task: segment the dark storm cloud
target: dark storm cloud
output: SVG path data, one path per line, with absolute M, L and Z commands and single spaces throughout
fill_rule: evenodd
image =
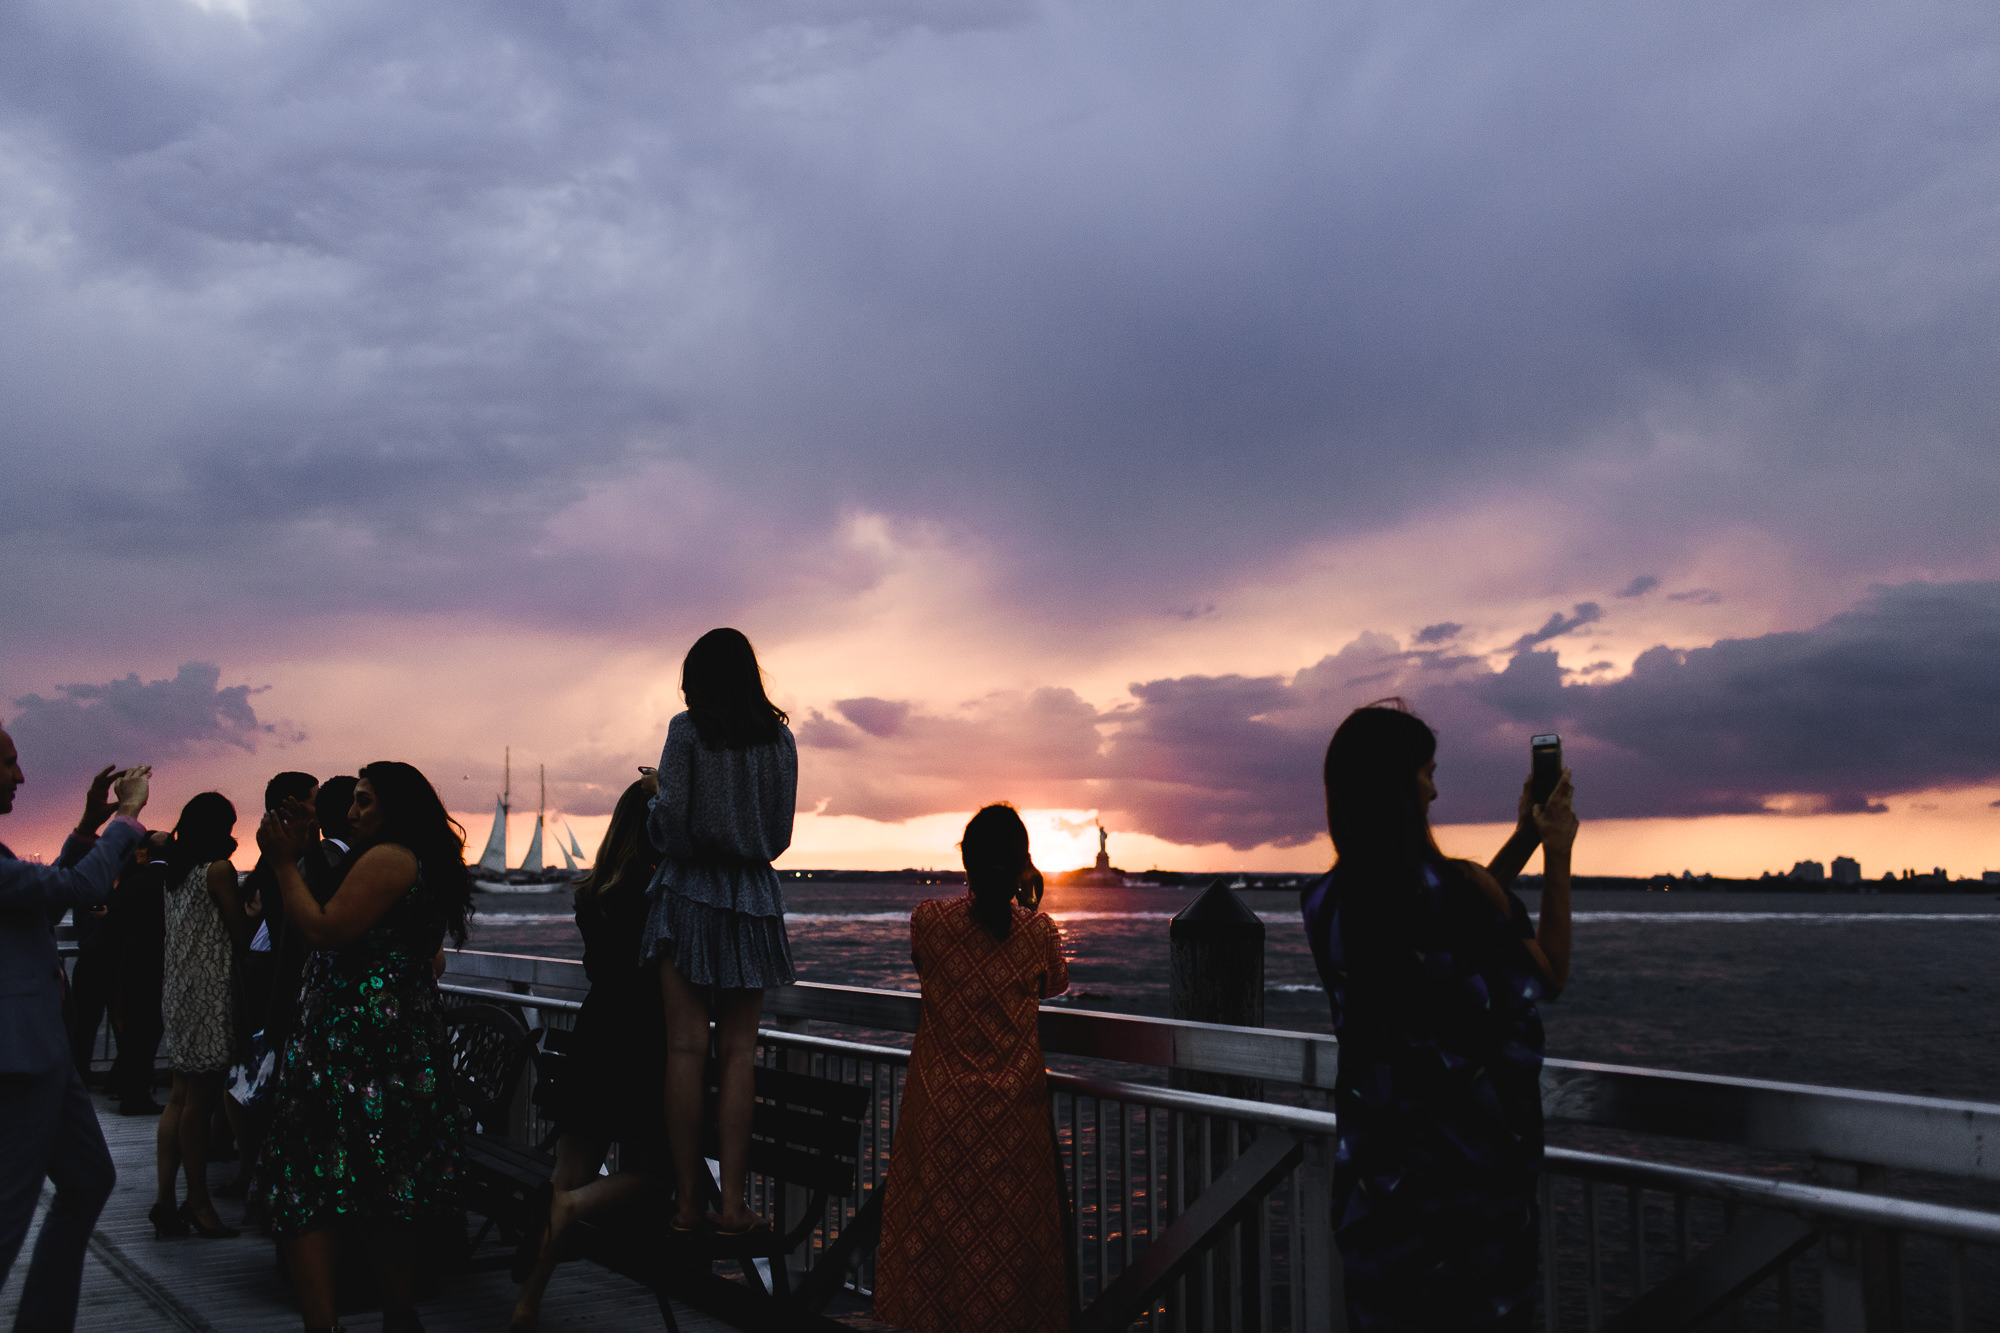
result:
M 102 684 L 59 685 L 49 698 L 36 693 L 15 699 L 4 725 L 17 744 L 30 779 L 29 793 L 67 806 L 76 796 L 69 788 L 107 764 L 165 763 L 230 747 L 251 752 L 277 732 L 274 724 L 260 721 L 250 701 L 250 686 L 219 687 L 220 668 L 204 662 L 183 663 L 172 678 L 142 682 L 136 673 Z
M 1595 601 L 1576 604 L 1571 614 L 1553 613 L 1542 626 L 1521 636 L 1513 645 L 1513 651 L 1519 652 L 1603 620 L 1602 608 Z
M 1879 798 L 1926 788 L 2000 781 L 2000 583 L 1883 587 L 1853 609 L 1807 631 L 1728 640 L 1693 649 L 1653 648 L 1622 679 L 1566 682 L 1555 652 L 1526 647 L 1495 671 L 1484 658 L 1403 650 L 1387 635 L 1368 635 L 1291 677 L 1193 676 L 1134 684 L 1131 704 L 1099 714 L 1065 692 L 1042 692 L 1062 706 L 1028 710 L 981 708 L 949 720 L 912 714 L 889 746 L 854 742 L 854 755 L 840 760 L 847 812 L 885 819 L 966 807 L 969 788 L 935 786 L 925 807 L 915 787 L 875 776 L 939 771 L 955 762 L 977 772 L 988 757 L 1022 786 L 998 791 L 1028 804 L 1103 808 L 1123 826 L 1185 844 L 1298 845 L 1323 831 L 1319 764 L 1329 735 L 1350 708 L 1398 694 L 1440 733 L 1438 821 L 1466 822 L 1511 820 L 1532 733 L 1559 730 L 1589 817 L 1634 817 L 1764 811 L 1849 812 L 1882 809 Z
M 675 614 L 701 619 L 774 592 L 853 590 L 877 576 L 864 559 L 827 569 L 833 526 L 854 508 L 943 524 L 978 541 L 1004 594 L 1073 621 L 1103 603 L 1190 608 L 1294 544 L 1526 479 L 1625 541 L 1669 540 L 1703 525 L 1755 522 L 1852 570 L 1989 549 L 2000 310 L 1993 266 L 2000 116 L 1991 7 L 1881 3 L 1769 12 L 1718 3 L 1586 12 L 1560 5 L 791 4 L 709 7 L 440 3 L 249 7 L 250 20 L 188 4 L 27 2 L 0 12 L 0 458 L 10 471 L 9 623 L 60 626 L 73 588 L 123 566 L 114 594 L 161 614 L 253 618 L 296 603 L 299 569 L 334 610 L 470 613 L 598 628 Z M 580 542 L 548 524 L 588 489 L 652 475 L 670 469 L 651 501 Z

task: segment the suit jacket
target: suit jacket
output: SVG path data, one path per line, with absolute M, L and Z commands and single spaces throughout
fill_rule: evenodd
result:
M 134 820 L 117 816 L 95 840 L 72 834 L 55 864 L 46 866 L 21 861 L 0 845 L 0 1073 L 43 1073 L 71 1059 L 63 1017 L 63 985 L 53 925 L 65 909 L 94 907 L 108 902 L 119 867 L 145 834 Z

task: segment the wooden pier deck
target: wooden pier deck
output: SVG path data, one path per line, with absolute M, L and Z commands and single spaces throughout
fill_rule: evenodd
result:
M 208 1241 L 192 1238 L 156 1241 L 146 1215 L 155 1197 L 155 1119 L 118 1117 L 104 1098 L 94 1097 L 117 1170 L 117 1184 L 97 1227 L 85 1267 L 77 1329 L 118 1333 L 157 1329 L 223 1333 L 296 1333 L 301 1324 L 276 1274 L 273 1243 L 250 1230 L 234 1240 Z M 663 1325 L 650 1292 L 594 1265 L 575 1263 L 560 1268 L 545 1300 L 542 1328 L 550 1333 L 590 1330 L 659 1330 Z M 499 1333 L 507 1327 L 516 1291 L 504 1270 L 449 1275 L 438 1295 L 418 1305 L 430 1333 Z M 0 1328 L 12 1327 L 27 1262 L 39 1229 L 40 1216 L 0 1296 Z M 685 1333 L 714 1333 L 732 1326 L 677 1302 L 676 1315 Z M 345 1316 L 343 1325 L 356 1333 L 380 1328 L 378 1312 Z M 228 1225 L 241 1221 L 241 1201 L 217 1200 L 218 1211 Z M 233 1163 L 211 1164 L 211 1180 L 218 1183 L 229 1176 Z

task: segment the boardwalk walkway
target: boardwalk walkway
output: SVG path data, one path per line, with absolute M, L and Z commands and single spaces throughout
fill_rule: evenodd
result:
M 296 1333 L 301 1324 L 277 1277 L 272 1242 L 250 1232 L 230 1241 L 155 1240 L 146 1216 L 155 1196 L 155 1120 L 120 1117 L 98 1096 L 99 1116 L 117 1168 L 118 1182 L 98 1225 L 84 1273 L 78 1329 L 122 1333 L 153 1329 L 229 1333 Z M 542 1328 L 550 1333 L 578 1330 L 656 1330 L 663 1327 L 653 1297 L 638 1285 L 591 1265 L 565 1264 L 549 1289 Z M 420 1312 L 430 1333 L 502 1333 L 512 1310 L 515 1289 L 504 1271 L 451 1275 L 437 1296 L 420 1304 Z M 0 1328 L 11 1327 L 37 1224 L 0 1295 Z M 676 1305 L 677 1317 L 685 1333 L 710 1333 L 730 1326 L 688 1307 Z M 357 1333 L 379 1328 L 379 1313 L 346 1316 L 345 1326 Z M 222 1200 L 216 1205 L 226 1223 L 240 1220 L 241 1202 Z M 212 1166 L 213 1181 L 225 1180 L 234 1162 Z

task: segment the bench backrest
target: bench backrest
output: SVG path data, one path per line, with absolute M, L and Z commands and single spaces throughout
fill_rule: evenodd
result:
M 755 1096 L 748 1161 L 750 1171 L 838 1198 L 857 1194 L 862 1122 L 869 1110 L 872 1097 L 869 1087 L 759 1065 L 754 1070 Z M 708 1065 L 704 1152 L 716 1156 L 714 1101 L 716 1093 L 716 1065 Z

